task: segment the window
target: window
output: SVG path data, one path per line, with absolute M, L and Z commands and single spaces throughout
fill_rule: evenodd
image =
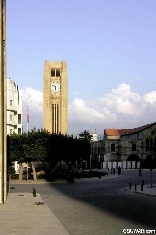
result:
M 154 139 L 154 152 L 156 152 L 156 136 Z
M 10 129 L 10 134 L 12 134 L 12 129 Z
M 18 134 L 21 134 L 21 128 L 18 128 Z
M 149 139 L 147 137 L 146 142 L 146 151 L 149 151 Z
M 111 144 L 111 151 L 114 152 L 115 150 L 115 144 Z
M 56 77 L 60 77 L 60 69 L 56 69 Z
M 153 140 L 154 139 L 150 138 L 150 151 L 153 151 Z
M 60 77 L 61 75 L 61 70 L 60 69 L 56 69 L 52 68 L 51 71 L 51 77 Z
M 18 114 L 18 124 L 21 124 L 21 114 Z
M 51 77 L 55 77 L 55 69 L 51 69 Z
M 10 121 L 12 121 L 12 115 L 10 113 Z
M 12 106 L 12 100 L 10 100 L 10 106 Z
M 136 151 L 136 144 L 134 143 L 132 143 L 132 151 Z

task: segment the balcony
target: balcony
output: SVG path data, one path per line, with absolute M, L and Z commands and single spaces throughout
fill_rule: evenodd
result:
M 13 127 L 17 126 L 17 122 L 13 120 L 14 121 L 7 121 L 7 125 L 11 126 L 15 126 Z
M 17 107 L 12 105 L 13 106 L 7 105 L 7 111 L 12 111 L 17 112 Z

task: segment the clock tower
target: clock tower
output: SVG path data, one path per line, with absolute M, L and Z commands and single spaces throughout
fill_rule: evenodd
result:
M 67 70 L 67 66 L 66 62 L 57 62 L 45 61 L 44 66 L 44 87 L 43 102 L 44 106 L 43 121 L 43 127 L 51 133 L 56 133 L 56 134 L 60 133 L 65 135 L 66 133 L 67 135 L 68 117 L 68 87 Z

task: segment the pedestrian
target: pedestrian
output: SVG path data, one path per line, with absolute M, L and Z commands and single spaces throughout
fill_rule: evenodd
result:
M 115 174 L 115 168 L 113 168 L 113 174 Z
M 142 176 L 141 171 L 141 166 L 139 169 L 139 176 Z
M 118 170 L 118 175 L 122 174 L 121 173 L 121 167 L 119 165 Z
M 99 171 L 98 176 L 99 174 L 98 179 L 101 179 L 101 173 Z

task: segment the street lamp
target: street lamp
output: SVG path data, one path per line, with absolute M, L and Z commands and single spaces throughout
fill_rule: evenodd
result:
M 27 161 L 27 182 L 28 180 L 28 159 Z

